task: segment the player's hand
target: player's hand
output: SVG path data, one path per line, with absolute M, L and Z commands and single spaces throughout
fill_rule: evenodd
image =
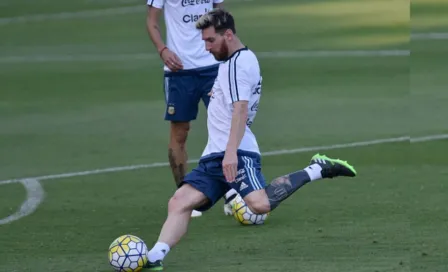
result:
M 235 182 L 238 166 L 238 158 L 236 152 L 230 152 L 226 151 L 225 154 L 222 164 L 223 172 L 227 182 Z
M 164 49 L 161 55 L 161 57 L 162 59 L 165 64 L 170 70 L 174 72 L 179 70 L 183 69 L 183 65 L 181 61 L 177 55 L 175 53 L 168 49 Z

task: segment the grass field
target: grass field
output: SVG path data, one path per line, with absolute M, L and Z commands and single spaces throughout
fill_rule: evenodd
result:
M 260 111 L 253 126 L 263 152 L 412 136 L 421 140 L 426 136 L 440 136 L 444 139 L 415 142 L 404 141 L 320 151 L 326 154 L 349 160 L 358 169 L 358 178 L 322 181 L 307 185 L 273 212 L 266 225 L 257 227 L 242 227 L 222 213 L 222 203 L 192 222 L 188 235 L 166 258 L 166 271 L 399 272 L 448 272 L 448 162 L 447 158 L 448 112 L 448 4 L 441 0 L 414 0 L 409 14 L 409 1 L 395 0 L 324 0 L 244 1 L 228 0 L 227 6 L 235 15 L 239 34 L 247 45 L 260 55 L 264 82 Z M 0 8 L 0 181 L 167 161 L 168 125 L 164 120 L 164 102 L 161 64 L 146 34 L 144 2 L 131 0 L 110 0 L 54 1 L 1 0 Z M 129 233 L 139 236 L 150 246 L 155 242 L 166 214 L 167 202 L 175 189 L 169 167 L 154 167 L 135 170 L 39 180 L 46 196 L 34 213 L 0 226 L 0 271 L 111 271 L 107 261 L 107 246 L 119 235 Z M 264 175 L 269 179 L 305 167 L 314 151 L 271 156 L 263 158 Z M 17 212 L 28 196 L 21 183 L 0 183 L 0 221 Z M 194 122 L 188 144 L 190 158 L 199 158 L 206 142 L 205 113 L 202 107 L 200 117 Z M 410 30 L 418 34 L 415 39 L 409 39 Z

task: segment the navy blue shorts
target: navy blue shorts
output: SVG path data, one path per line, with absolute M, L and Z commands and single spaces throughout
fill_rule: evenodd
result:
M 219 65 L 220 64 L 196 69 L 176 71 L 178 72 L 165 72 L 164 76 L 165 80 L 164 89 L 165 92 L 166 106 L 165 120 L 181 122 L 188 122 L 197 118 L 199 102 L 202 99 L 206 108 L 208 107 L 210 98 L 207 94 L 211 91 L 218 73 Z
M 224 196 L 226 192 L 232 188 L 236 190 L 243 198 L 250 193 L 257 190 L 264 189 L 266 185 L 264 177 L 261 172 L 261 159 L 260 155 L 256 153 L 238 150 L 238 172 L 235 183 L 228 183 L 223 175 L 222 164 L 224 153 L 217 153 L 204 157 L 199 161 L 198 166 L 185 176 L 184 183 L 189 184 L 204 194 L 209 200 L 210 202 L 196 210 L 205 211 L 209 209 Z

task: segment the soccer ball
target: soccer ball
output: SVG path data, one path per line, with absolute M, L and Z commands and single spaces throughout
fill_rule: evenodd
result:
M 243 225 L 260 225 L 264 223 L 269 215 L 269 213 L 265 214 L 254 214 L 249 208 L 239 194 L 238 194 L 232 202 L 232 213 L 234 217 L 237 221 Z
M 137 237 L 132 235 L 123 235 L 113 241 L 109 247 L 109 262 L 113 268 L 117 271 L 122 272 L 136 272 L 141 270 L 147 261 L 147 247 L 144 242 L 144 241 Z

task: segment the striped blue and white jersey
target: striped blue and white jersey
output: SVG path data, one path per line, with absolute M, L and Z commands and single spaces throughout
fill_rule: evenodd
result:
M 230 134 L 233 108 L 233 103 L 240 101 L 248 101 L 248 117 L 246 123 L 246 129 L 240 145 L 239 150 L 254 152 L 260 154 L 259 147 L 255 136 L 250 128 L 255 118 L 260 100 L 262 80 L 259 63 L 255 54 L 246 47 L 237 51 L 226 61 L 220 64 L 219 71 L 212 91 L 213 93 L 207 110 L 208 143 L 202 155 L 203 157 L 211 154 L 225 152 Z

